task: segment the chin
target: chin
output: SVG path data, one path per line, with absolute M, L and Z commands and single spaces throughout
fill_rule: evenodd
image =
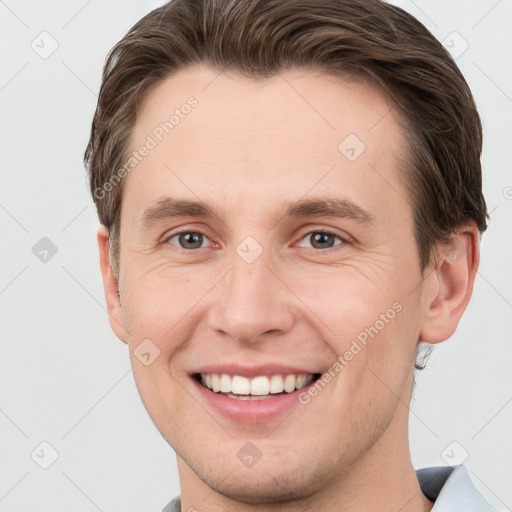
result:
M 241 469 L 237 466 L 223 467 L 204 466 L 203 462 L 200 467 L 189 466 L 209 488 L 230 499 L 249 504 L 274 504 L 291 502 L 308 498 L 321 488 L 326 482 L 325 474 L 320 475 L 310 466 L 304 468 L 304 462 L 296 461 L 296 470 L 290 471 L 289 464 L 287 468 L 282 464 L 263 464 L 261 460 L 253 468 Z
M 246 479 L 242 481 L 238 478 L 233 482 L 228 478 L 216 485 L 215 482 L 204 482 L 208 485 L 222 495 L 236 501 L 249 504 L 284 503 L 295 501 L 306 498 L 310 494 L 305 491 L 303 484 L 297 481 L 281 483 L 279 475 L 273 478 L 269 474 L 265 475 L 260 474 L 248 475 Z

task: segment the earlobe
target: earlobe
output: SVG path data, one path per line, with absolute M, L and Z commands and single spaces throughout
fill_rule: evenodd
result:
M 97 234 L 97 238 L 99 250 L 100 262 L 105 297 L 110 324 L 113 331 L 120 340 L 127 343 L 126 330 L 124 325 L 124 321 L 119 293 L 118 282 L 113 272 L 110 260 L 110 254 L 109 231 L 105 226 L 101 225 L 98 229 Z
M 445 341 L 454 333 L 470 299 L 479 262 L 479 233 L 477 227 L 472 223 L 457 231 L 448 243 L 438 244 L 438 260 L 428 279 L 434 286 L 430 287 L 431 292 L 426 291 L 424 316 L 420 333 L 420 339 L 425 342 L 433 344 Z

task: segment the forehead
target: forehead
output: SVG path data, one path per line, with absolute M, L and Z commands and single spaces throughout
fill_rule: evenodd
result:
M 200 66 L 182 70 L 168 78 L 152 90 L 142 105 L 133 131 L 130 151 L 137 151 L 151 139 L 151 148 L 130 175 L 127 185 L 142 203 L 149 203 L 168 185 L 186 196 L 219 194 L 242 202 L 248 200 L 240 192 L 250 189 L 258 201 L 287 193 L 298 198 L 314 188 L 316 192 L 332 191 L 334 187 L 348 191 L 353 196 L 372 194 L 381 196 L 382 206 L 390 199 L 398 200 L 406 194 L 400 187 L 398 174 L 405 151 L 402 129 L 388 99 L 375 85 L 359 80 L 347 80 L 336 76 L 295 69 L 284 71 L 270 79 L 256 80 L 226 71 L 221 73 Z M 238 195 L 230 194 L 228 187 Z
M 371 133 L 380 125 L 381 130 L 376 130 L 376 135 L 382 130 L 393 128 L 391 135 L 400 135 L 395 116 L 396 112 L 391 113 L 391 103 L 380 88 L 365 80 L 296 69 L 282 71 L 275 77 L 257 80 L 230 71 L 216 72 L 204 66 L 197 65 L 177 72 L 152 89 L 145 99 L 139 112 L 132 140 L 136 140 L 152 131 L 184 106 L 192 96 L 198 102 L 192 110 L 189 121 L 182 123 L 183 117 L 179 116 L 181 121 L 173 120 L 172 132 L 186 134 L 187 127 L 194 130 L 194 134 L 212 135 L 208 121 L 214 121 L 221 130 L 216 130 L 216 135 L 233 132 L 250 126 L 253 130 L 284 130 L 291 135 L 316 136 L 339 141 L 348 129 L 370 141 Z

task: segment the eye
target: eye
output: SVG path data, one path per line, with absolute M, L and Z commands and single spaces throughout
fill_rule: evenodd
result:
M 336 245 L 341 245 L 347 242 L 340 236 L 330 232 L 324 231 L 313 231 L 306 234 L 301 240 L 308 240 L 310 245 L 305 247 L 310 247 L 314 249 L 328 249 Z M 336 238 L 342 243 L 334 243 Z
M 169 237 L 166 241 L 167 242 L 177 246 L 180 248 L 188 250 L 198 249 L 202 247 L 205 240 L 210 240 L 206 236 L 199 232 L 191 231 L 181 231 L 183 232 L 176 233 Z M 175 238 L 178 242 L 172 242 Z
M 166 242 L 176 246 L 182 249 L 189 250 L 199 249 L 206 246 L 205 243 L 210 239 L 201 233 L 194 231 L 181 231 L 183 232 L 176 233 L 167 238 Z M 325 231 L 312 231 L 303 236 L 301 240 L 306 240 L 310 243 L 304 246 L 316 249 L 328 249 L 337 245 L 341 245 L 348 242 L 339 235 Z M 339 243 L 335 243 L 335 239 L 339 240 Z

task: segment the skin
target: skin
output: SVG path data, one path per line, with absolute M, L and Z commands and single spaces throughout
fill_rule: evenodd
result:
M 422 273 L 413 232 L 413 208 L 399 177 L 407 149 L 398 119 L 382 92 L 366 83 L 295 69 L 259 82 L 231 73 L 219 74 L 203 66 L 180 71 L 157 86 L 146 99 L 133 131 L 132 150 L 141 146 L 154 128 L 193 95 L 199 105 L 141 161 L 125 180 L 121 216 L 119 284 L 114 277 L 108 255 L 108 233 L 103 226 L 98 232 L 101 266 L 111 326 L 118 337 L 128 345 L 137 388 L 154 423 L 177 454 L 183 510 L 218 511 L 356 511 L 429 511 L 433 505 L 421 492 L 410 458 L 408 439 L 408 414 L 418 342 L 440 343 L 452 335 L 471 296 L 479 255 L 479 235 L 473 222 L 460 227 L 451 244 L 438 251 L 437 262 Z M 372 325 L 397 301 L 403 308 L 307 405 L 296 405 L 290 415 L 277 421 L 243 425 L 219 416 L 197 393 L 188 373 L 204 364 L 239 361 L 255 364 L 273 360 L 300 367 L 328 369 L 366 327 Z M 319 217 L 283 218 L 282 202 L 311 198 L 349 198 L 376 217 L 372 224 L 348 218 Z M 218 208 L 218 218 L 165 218 L 145 228 L 140 221 L 145 211 L 165 196 L 204 201 Z M 352 163 L 337 148 L 350 132 L 363 141 L 367 149 Z M 148 367 L 135 358 L 134 351 L 143 339 L 151 339 L 161 353 Z M 246 263 L 235 250 L 247 236 L 252 236 L 264 250 L 254 262 Z M 206 235 L 200 249 L 180 248 L 180 237 L 168 238 L 182 229 Z M 263 457 L 250 469 L 241 464 L 236 454 L 248 441 L 255 445 Z M 311 235 L 324 229 L 334 233 L 332 247 L 313 249 Z

